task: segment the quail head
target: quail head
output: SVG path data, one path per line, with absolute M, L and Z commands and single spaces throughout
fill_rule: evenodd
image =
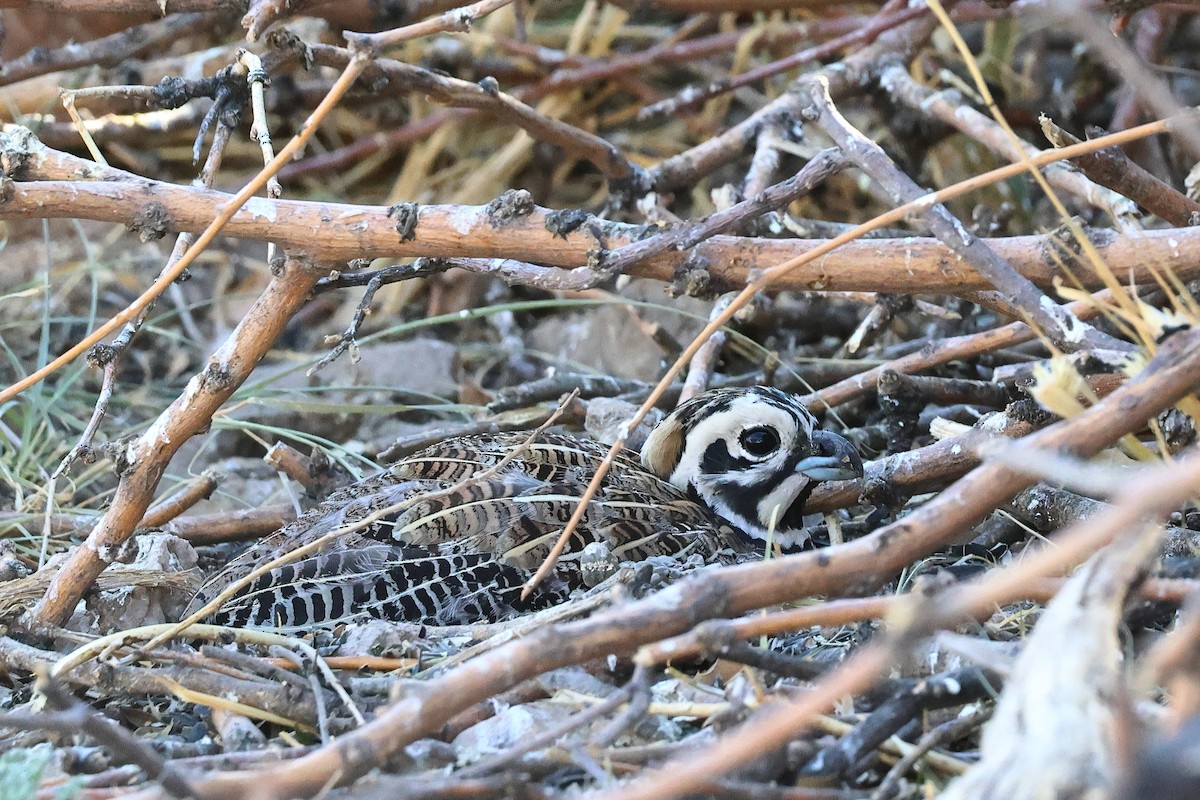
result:
M 784 548 L 794 548 L 807 542 L 803 521 L 805 503 L 818 482 L 852 479 L 863 475 L 863 464 L 855 447 L 841 435 L 816 429 L 814 416 L 792 396 L 768 386 L 739 389 L 718 389 L 702 393 L 676 409 L 655 428 L 642 448 L 641 459 L 646 468 L 689 494 L 750 539 L 766 540 L 769 536 Z

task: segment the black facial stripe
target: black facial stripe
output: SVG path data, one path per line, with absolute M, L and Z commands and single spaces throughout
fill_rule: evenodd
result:
M 804 527 L 803 519 L 805 512 L 806 503 L 818 483 L 810 480 L 801 490 L 791 505 L 779 520 L 778 526 L 779 530 L 797 530 Z
M 719 510 L 712 507 L 708 502 L 706 498 L 701 495 L 694 485 L 689 484 L 686 493 L 691 500 L 704 506 L 722 519 L 737 531 L 744 540 L 750 542 L 757 541 L 757 538 L 747 533 L 743 528 L 747 523 L 752 523 L 757 520 L 757 510 L 753 503 L 746 509 L 744 501 L 749 495 L 744 491 L 734 491 L 727 497 L 722 493 L 722 500 L 726 501 L 729 511 L 736 515 L 740 515 L 743 519 L 732 519 L 721 513 L 724 509 Z
M 701 459 L 701 472 L 709 476 L 718 475 L 731 475 L 749 468 L 755 464 L 747 459 L 738 458 L 731 455 L 724 440 L 719 438 L 707 447 Z M 749 522 L 758 520 L 757 502 L 763 495 L 759 486 L 749 487 L 739 485 L 731 481 L 723 482 L 728 490 L 720 492 L 720 499 L 735 514 L 739 515 Z M 736 520 L 727 520 L 737 528 L 744 524 Z
M 676 413 L 685 436 L 691 432 L 699 421 L 713 414 L 727 410 L 732 404 L 733 396 L 721 393 L 711 397 L 701 396 L 701 398 L 677 410 Z
M 721 500 L 728 506 L 729 510 L 743 518 L 748 522 L 753 523 L 759 522 L 758 504 L 763 496 L 756 491 L 748 491 L 744 489 L 740 491 L 735 490 L 721 493 Z M 735 526 L 742 524 L 734 522 Z
M 700 473 L 712 476 L 746 471 L 761 464 L 763 461 L 733 456 L 729 451 L 727 443 L 724 439 L 718 439 L 708 445 L 700 461 Z M 793 446 L 786 459 L 779 469 L 763 476 L 761 480 L 753 485 L 757 488 L 762 487 L 764 495 L 774 489 L 780 481 L 794 473 L 800 460 L 810 455 L 811 447 L 806 444 L 802 447 L 796 447 L 800 442 L 793 442 Z
M 795 472 L 798 464 L 801 460 L 811 455 L 811 447 L 806 443 L 804 447 L 797 447 L 797 443 L 793 443 L 793 447 L 789 453 L 787 459 L 781 468 L 779 473 L 781 477 L 790 476 Z
M 781 469 L 765 473 L 760 482 L 750 485 L 737 484 L 733 481 L 721 481 L 720 498 L 730 511 L 749 522 L 765 526 L 766 522 L 760 518 L 760 503 L 784 482 L 794 476 L 796 464 L 808 454 L 806 452 L 791 453 Z M 816 481 L 808 481 L 788 508 L 780 510 L 775 530 L 786 532 L 803 528 L 804 508 L 809 497 L 817 485 Z M 714 453 L 714 464 L 723 457 L 730 463 L 745 462 L 730 456 L 722 441 L 710 446 L 705 454 L 705 461 L 718 443 L 724 456 Z M 736 520 L 726 520 L 736 527 L 745 524 Z
M 770 513 L 770 509 L 760 509 L 760 503 L 787 480 L 793 477 L 798 456 L 790 459 L 784 469 L 766 475 L 763 481 L 750 487 L 738 487 L 727 495 L 723 492 L 722 497 L 735 511 L 765 527 L 768 522 L 760 517 L 760 510 Z M 815 482 L 809 481 L 789 507 L 779 509 L 775 528 L 779 531 L 788 531 L 802 527 L 803 508 L 807 499 L 815 487 Z
M 706 447 L 700 463 L 701 474 L 712 475 L 728 474 L 736 471 L 743 471 L 753 466 L 755 462 L 742 458 L 732 456 L 724 439 L 717 439 Z
M 816 481 L 809 480 L 801 490 L 788 508 L 784 510 L 777 522 L 777 529 L 781 531 L 797 530 L 804 527 L 803 520 L 805 513 L 804 509 L 808 499 L 817 485 Z M 779 475 L 776 485 L 794 474 L 799 461 L 810 455 L 810 446 L 802 449 L 793 449 Z

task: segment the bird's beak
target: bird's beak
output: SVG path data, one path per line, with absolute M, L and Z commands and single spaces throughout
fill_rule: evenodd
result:
M 816 481 L 830 481 L 847 480 L 863 477 L 864 472 L 862 460 L 854 445 L 844 437 L 832 432 L 817 430 L 812 434 L 813 454 L 797 463 L 796 471 Z

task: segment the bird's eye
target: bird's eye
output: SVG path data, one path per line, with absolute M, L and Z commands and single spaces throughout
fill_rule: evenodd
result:
M 742 446 L 748 454 L 760 458 L 765 457 L 776 451 L 780 444 L 779 436 L 773 428 L 767 427 L 756 427 L 745 430 L 741 434 L 739 440 Z

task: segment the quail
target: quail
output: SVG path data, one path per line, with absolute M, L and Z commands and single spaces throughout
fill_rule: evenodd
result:
M 803 523 L 805 502 L 818 482 L 862 476 L 862 462 L 851 442 L 836 434 L 816 429 L 814 418 L 796 398 L 771 387 L 712 389 L 678 406 L 649 435 L 638 457 L 622 451 L 548 579 L 522 600 L 522 586 L 550 552 L 609 447 L 604 444 L 559 433 L 544 433 L 530 442 L 520 433 L 451 438 L 400 461 L 380 473 L 346 487 L 252 547 L 209 579 L 192 600 L 190 609 L 199 609 L 231 584 L 286 552 L 323 540 L 313 550 L 256 576 L 209 619 L 218 624 L 297 631 L 374 618 L 442 625 L 495 621 L 562 602 L 572 591 L 597 583 L 597 563 L 644 560 L 648 557 L 761 553 L 768 540 L 790 551 L 808 542 Z M 501 463 L 516 447 L 518 456 Z

